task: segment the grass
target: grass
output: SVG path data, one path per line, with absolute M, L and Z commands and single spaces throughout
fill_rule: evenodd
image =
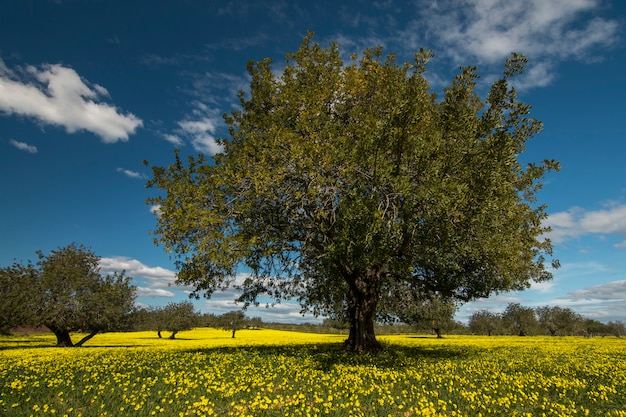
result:
M 269 330 L 241 330 L 233 340 L 228 332 L 206 328 L 180 334 L 180 340 L 158 339 L 155 333 L 111 333 L 97 336 L 82 348 L 53 348 L 54 338 L 50 335 L 0 337 L 0 415 L 135 416 L 424 416 L 626 416 L 626 339 L 608 338 L 493 337 L 451 336 L 441 339 L 403 335 L 380 337 L 387 349 L 381 354 L 356 356 L 343 352 L 340 347 L 345 336 L 312 334 Z

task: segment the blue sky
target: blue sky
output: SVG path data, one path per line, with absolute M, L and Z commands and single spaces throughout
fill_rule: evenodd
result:
M 241 1 L 6 1 L 0 3 L 0 266 L 8 266 L 15 260 L 36 260 L 35 250 L 49 251 L 72 242 L 86 244 L 102 257 L 102 271 L 125 269 L 138 287 L 138 303 L 155 306 L 186 298 L 186 289 L 171 285 L 176 274 L 168 254 L 153 244 L 154 215 L 144 201 L 152 192 L 144 187 L 151 170 L 141 165 L 144 158 L 157 166 L 171 163 L 175 147 L 185 154 L 219 152 L 214 140 L 224 128 L 220 114 L 235 109 L 237 91 L 247 88 L 246 62 L 271 57 L 278 72 L 284 67 L 284 53 L 296 50 L 308 28 L 316 33 L 318 43 L 339 42 L 345 55 L 379 45 L 406 61 L 421 47 L 432 49 L 436 57 L 427 67 L 432 89 L 440 92 L 461 66 L 476 65 L 481 76 L 481 92 L 501 73 L 503 61 L 513 50 L 530 58 L 528 72 L 516 81 L 521 99 L 533 106 L 533 116 L 544 122 L 545 130 L 531 141 L 522 157 L 525 162 L 553 158 L 562 162 L 561 173 L 548 175 L 538 199 L 547 205 L 555 252 L 563 267 L 554 272 L 554 280 L 521 292 L 503 294 L 463 305 L 456 318 L 463 321 L 476 309 L 502 311 L 510 301 L 529 306 L 562 305 L 599 321 L 626 320 L 626 52 L 625 44 L 626 2 L 591 0 L 341 1 L 290 2 L 277 0 Z M 298 305 L 284 304 L 273 309 L 252 310 L 247 314 L 273 321 L 312 321 L 311 317 L 300 317 Z M 199 309 L 219 313 L 236 308 L 231 292 L 196 302 Z

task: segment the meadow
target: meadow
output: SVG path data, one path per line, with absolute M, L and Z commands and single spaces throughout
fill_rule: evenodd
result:
M 121 416 L 482 416 L 589 416 L 626 417 L 626 338 L 504 337 L 454 336 L 437 339 L 432 336 L 408 335 L 380 336 L 387 348 L 382 354 L 357 356 L 340 351 L 345 335 L 310 334 L 271 330 L 241 330 L 233 340 L 229 332 L 211 329 L 198 329 L 179 334 L 176 340 L 158 339 L 154 332 L 112 333 L 98 335 L 81 348 L 55 348 L 52 335 L 0 336 L 0 416 Z

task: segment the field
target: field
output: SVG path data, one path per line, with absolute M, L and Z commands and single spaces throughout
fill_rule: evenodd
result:
M 503 337 L 451 336 L 439 340 L 431 336 L 404 335 L 380 337 L 387 347 L 383 354 L 355 356 L 340 351 L 344 336 L 309 334 L 268 330 L 241 330 L 233 340 L 228 332 L 210 329 L 199 329 L 181 334 L 178 340 L 158 339 L 153 332 L 99 334 L 82 348 L 53 348 L 54 338 L 50 335 L 0 337 L 0 416 L 68 416 L 390 416 L 626 416 L 626 339 L 611 338 Z

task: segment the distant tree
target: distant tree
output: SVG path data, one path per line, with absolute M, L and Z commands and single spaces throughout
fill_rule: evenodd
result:
M 525 336 L 534 334 L 538 327 L 537 320 L 533 308 L 521 306 L 519 303 L 510 303 L 502 315 L 503 324 L 512 334 L 516 334 L 520 336 Z
M 200 322 L 200 316 L 196 311 L 194 306 L 189 300 L 177 303 L 171 303 L 160 309 L 159 314 L 161 321 L 160 326 L 164 330 L 171 332 L 169 339 L 174 339 L 179 332 L 194 329 Z
M 626 327 L 623 321 L 609 321 L 606 326 L 608 331 L 610 332 L 608 333 L 617 337 L 622 337 L 626 335 Z
M 248 328 L 256 329 L 260 329 L 265 325 L 260 317 L 253 317 L 248 319 L 247 318 L 247 323 L 246 323 Z
M 468 325 L 471 331 L 475 334 L 484 334 L 491 336 L 502 328 L 501 318 L 499 314 L 490 312 L 486 310 L 481 310 L 474 313 L 470 316 Z
M 407 287 L 404 292 L 398 292 L 396 297 L 391 297 L 384 301 L 383 311 L 389 315 L 397 317 L 398 320 L 419 329 L 423 329 L 432 330 L 437 336 L 437 338 L 442 338 L 442 333 L 444 329 L 449 329 L 455 326 L 453 318 L 457 308 L 453 300 L 447 299 L 439 294 L 416 294 Z
M 414 55 L 414 61 L 398 64 L 393 53 L 383 57 L 382 48 L 369 49 L 345 63 L 336 42 L 325 48 L 312 41 L 313 33 L 308 33 L 297 52 L 288 55 L 282 74 L 275 72 L 269 59 L 247 65 L 251 81 L 249 94 L 240 93 L 240 109 L 224 116 L 230 136 L 218 139 L 224 150 L 208 159 L 204 156 L 182 158 L 177 150 L 171 167 L 153 167 L 153 177 L 147 185 L 162 190 L 148 203 L 160 205 L 157 230 L 158 242 L 177 256 L 178 283 L 194 286 L 194 293 L 209 296 L 215 291 L 229 287 L 242 264 L 252 270 L 249 278 L 243 283 L 240 301 L 253 304 L 264 293 L 277 300 L 297 298 L 305 310 L 324 315 L 334 314 L 340 306 L 351 324 L 344 349 L 359 352 L 381 349 L 373 330 L 381 298 L 392 296 L 397 286 L 409 286 L 422 293 L 465 302 L 501 291 L 526 288 L 530 283 L 551 279 L 551 272 L 544 267 L 545 257 L 551 255 L 551 242 L 544 238 L 545 207 L 535 202 L 543 175 L 559 166 L 553 159 L 525 165 L 517 159 L 524 150 L 526 141 L 540 131 L 542 124 L 529 116 L 530 106 L 520 102 L 509 81 L 524 70 L 526 58 L 515 54 L 506 61 L 503 76 L 493 84 L 483 100 L 476 91 L 477 74 L 474 67 L 464 67 L 438 99 L 431 89 L 424 71 L 432 53 L 422 50 Z
M 153 327 L 151 323 L 152 319 L 151 311 L 145 307 L 138 307 L 131 313 L 130 320 L 130 324 L 132 331 L 142 331 L 153 330 Z
M 205 327 L 218 328 L 220 327 L 219 322 L 219 317 L 216 315 L 212 313 L 207 313 L 203 314 L 200 320 L 201 321 L 201 325 Z
M 12 328 L 34 322 L 32 303 L 33 293 L 33 289 L 36 285 L 38 272 L 32 264 L 25 265 L 16 263 L 12 266 L 0 269 L 0 334 L 8 334 Z
M 237 331 L 246 327 L 247 323 L 247 319 L 245 315 L 242 311 L 231 311 L 219 316 L 219 328 L 230 331 L 232 332 L 231 337 L 234 338 Z
M 581 327 L 584 320 L 582 316 L 570 309 L 557 306 L 543 306 L 535 309 L 539 325 L 549 331 L 550 335 L 554 336 L 561 335 L 571 335 L 576 333 Z
M 134 310 L 135 287 L 130 284 L 130 278 L 124 276 L 124 272 L 104 276 L 100 274 L 99 257 L 92 251 L 81 245 L 71 244 L 45 255 L 37 251 L 39 259 L 35 265 L 16 263 L 11 267 L 2 270 L 2 276 L 15 279 L 11 290 L 17 300 L 16 310 L 21 319 L 28 320 L 29 324 L 47 326 L 57 337 L 57 346 L 80 346 L 100 332 L 115 330 L 126 327 L 130 314 Z M 89 333 L 76 343 L 72 342 L 70 332 L 80 331 Z
M 596 320 L 587 318 L 583 321 L 584 335 L 588 337 L 603 336 L 609 333 L 609 330 L 606 324 L 603 323 Z
M 167 324 L 167 317 L 165 311 L 165 307 L 161 306 L 151 306 L 146 310 L 145 323 L 144 325 L 146 329 L 152 330 L 157 332 L 158 338 L 162 338 L 162 332 L 165 331 Z
M 330 329 L 335 329 L 341 332 L 342 332 L 349 328 L 349 322 L 345 319 L 339 319 L 325 318 L 324 320 L 323 318 L 322 326 L 327 328 Z

